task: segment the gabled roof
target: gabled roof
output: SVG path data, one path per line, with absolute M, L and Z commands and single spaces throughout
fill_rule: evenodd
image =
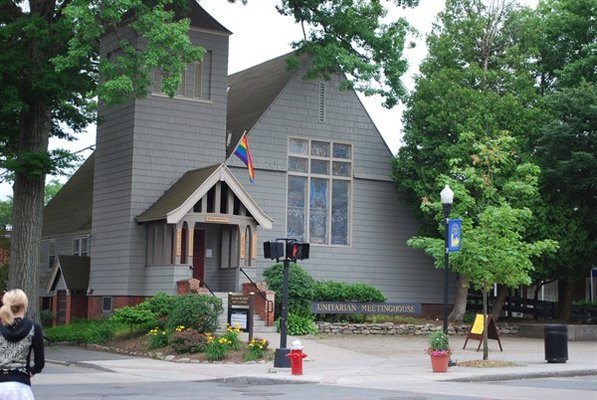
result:
M 53 291 L 59 279 L 62 275 L 67 288 L 70 292 L 77 291 L 86 291 L 89 285 L 90 257 L 63 255 L 58 255 L 55 259 L 53 268 L 49 279 L 47 288 L 48 292 Z
M 273 220 L 265 214 L 244 188 L 225 164 L 219 164 L 198 169 L 187 172 L 151 206 L 144 212 L 135 218 L 137 222 L 144 222 L 164 219 L 169 223 L 178 223 L 215 184 L 221 181 L 225 182 L 256 221 L 260 225 L 266 229 L 271 229 Z
M 229 76 L 229 87 L 227 109 L 227 131 L 233 135 L 227 148 L 227 157 L 233 152 L 241 138 L 244 131 L 250 131 L 273 102 L 293 76 L 297 73 L 297 69 L 289 69 L 286 59 L 295 53 L 290 53 Z M 305 61 L 303 56 L 300 61 Z
M 231 32 L 222 25 L 198 4 L 196 0 L 191 0 L 190 3 L 191 7 L 190 20 L 190 25 L 193 27 L 206 29 L 223 33 L 230 36 Z
M 82 165 L 65 184 L 62 188 L 45 207 L 43 214 L 42 237 L 44 239 L 66 234 L 90 233 L 91 229 L 94 168 L 94 153 L 92 153 Z

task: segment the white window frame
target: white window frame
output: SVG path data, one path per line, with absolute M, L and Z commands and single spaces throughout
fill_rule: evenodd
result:
M 289 137 L 287 151 L 287 186 L 286 195 L 288 196 L 288 178 L 292 176 L 306 177 L 304 236 L 304 241 L 311 242 L 310 234 L 311 178 L 326 179 L 328 183 L 327 214 L 326 239 L 325 243 L 311 243 L 312 245 L 342 247 L 348 247 L 352 246 L 352 200 L 353 196 L 354 154 L 354 146 L 350 143 L 346 142 L 300 137 Z M 332 223 L 333 201 L 333 180 L 341 180 L 349 182 L 348 193 L 348 215 L 346 244 L 332 244 Z M 302 172 L 292 171 L 288 169 L 288 160 L 292 157 L 307 159 L 307 172 Z M 319 142 L 328 143 L 330 152 L 328 157 L 311 155 L 311 148 L 312 142 Z M 323 160 L 328 161 L 328 174 L 318 174 L 310 172 L 312 160 Z M 341 176 L 333 175 L 333 161 L 340 162 L 349 163 L 350 169 L 348 176 Z M 292 153 L 290 144 L 291 140 L 302 140 L 307 142 L 307 154 Z M 333 151 L 334 144 L 350 146 L 350 158 L 335 158 Z M 286 200 L 286 232 L 288 235 L 288 198 Z
M 89 256 L 89 236 L 82 236 L 84 237 L 80 237 L 73 239 L 73 255 L 78 256 Z M 82 245 L 85 244 L 85 246 Z M 85 247 L 84 249 L 82 248 Z

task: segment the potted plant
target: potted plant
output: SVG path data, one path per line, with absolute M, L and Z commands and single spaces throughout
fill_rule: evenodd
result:
M 425 352 L 430 355 L 433 372 L 447 372 L 449 362 L 451 353 L 451 349 L 449 345 L 449 336 L 441 330 L 437 330 L 430 333 L 428 339 L 428 346 Z

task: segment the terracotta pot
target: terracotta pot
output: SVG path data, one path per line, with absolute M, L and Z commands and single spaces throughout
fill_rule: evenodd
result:
M 450 359 L 450 355 L 445 355 L 441 356 L 430 356 L 431 360 L 432 368 L 433 372 L 447 372 L 448 368 L 448 364 Z

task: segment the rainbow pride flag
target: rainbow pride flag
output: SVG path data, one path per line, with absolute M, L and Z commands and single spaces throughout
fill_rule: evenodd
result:
M 248 167 L 249 173 L 250 182 L 253 183 L 255 177 L 255 173 L 249 146 L 248 142 L 248 138 L 245 131 L 242 136 L 234 152 L 234 154 L 240 158 Z

